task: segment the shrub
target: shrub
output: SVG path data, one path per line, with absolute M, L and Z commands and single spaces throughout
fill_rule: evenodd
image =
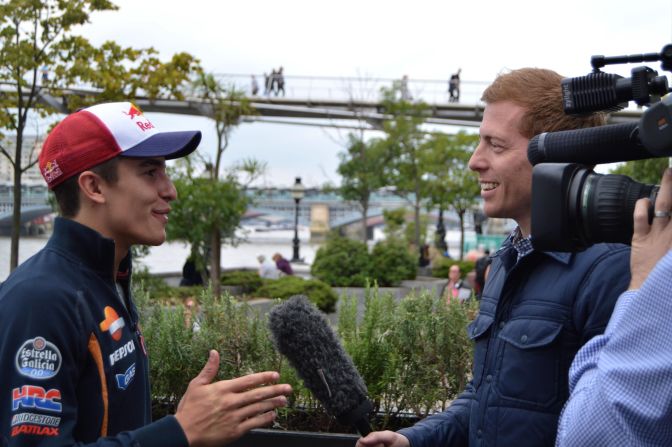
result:
M 450 266 L 458 264 L 464 278 L 468 272 L 469 272 L 475 269 L 475 262 L 466 260 L 461 261 L 447 258 L 441 258 L 433 263 L 431 272 L 433 277 L 443 278 L 447 279 Z
M 262 287 L 258 289 L 256 293 L 260 296 L 272 298 L 286 299 L 294 295 L 305 295 L 321 310 L 328 313 L 335 311 L 335 307 L 338 297 L 328 284 L 316 279 L 306 280 L 296 276 L 284 276 L 277 280 L 266 281 Z
M 374 247 L 371 256 L 371 277 L 381 286 L 396 286 L 403 280 L 414 279 L 417 272 L 417 261 L 415 257 L 409 253 L 407 248 L 403 243 L 393 240 L 387 240 L 377 243 Z
M 365 298 L 365 311 L 358 320 L 357 299 L 344 297 L 340 306 L 338 333 L 364 379 L 376 410 L 384 415 L 375 422 L 375 430 L 391 428 L 390 422 L 398 416 L 411 412 L 423 416 L 431 412 L 442 410 L 465 386 L 470 371 L 471 345 L 465 328 L 472 315 L 476 304 L 445 303 L 441 298 L 429 294 L 411 295 L 396 303 L 390 294 L 379 294 L 377 289 L 368 289 Z M 216 349 L 222 354 L 217 379 L 229 379 L 256 371 L 275 370 L 280 372 L 280 383 L 290 383 L 293 389 L 287 408 L 278 410 L 277 422 L 286 429 L 296 429 L 294 414 L 303 420 L 320 421 L 323 425 L 312 425 L 315 430 L 326 431 L 338 425 L 324 415 L 324 410 L 298 378 L 294 369 L 274 349 L 265 317 L 244 303 L 239 303 L 226 293 L 219 299 L 213 298 L 211 291 L 205 288 L 200 296 L 200 329 L 195 331 L 185 323 L 182 307 L 160 305 L 148 298 L 147 293 L 137 293 L 136 300 L 141 310 L 143 330 L 151 361 L 150 374 L 154 403 L 161 402 L 163 413 L 154 413 L 154 418 L 173 412 L 191 380 L 198 374 L 205 363 L 210 349 Z
M 366 294 L 364 316 L 357 322 L 357 299 L 345 297 L 341 298 L 339 313 L 339 333 L 347 350 L 364 379 L 376 411 L 385 414 L 377 430 L 388 428 L 385 424 L 400 414 L 411 412 L 416 415 L 423 417 L 432 412 L 443 410 L 465 387 L 471 370 L 472 346 L 465 327 L 473 317 L 476 304 L 447 303 L 442 299 L 429 293 L 412 294 L 397 303 L 390 294 L 381 294 L 375 289 L 369 289 Z
M 333 286 L 346 287 L 361 287 L 365 286 L 369 268 L 370 259 L 367 246 L 365 243 L 337 235 L 329 236 L 326 244 L 318 249 L 311 270 L 312 276 Z
M 256 271 L 246 270 L 234 270 L 236 271 L 225 272 L 221 277 L 221 285 L 240 286 L 242 287 L 242 292 L 246 294 L 254 294 L 263 284 L 263 280 Z

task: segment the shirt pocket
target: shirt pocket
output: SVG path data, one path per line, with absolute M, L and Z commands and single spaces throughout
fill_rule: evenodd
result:
M 474 350 L 473 375 L 472 381 L 474 386 L 478 387 L 481 381 L 484 368 L 486 355 L 488 348 L 489 331 L 495 319 L 491 316 L 483 314 L 479 314 L 475 320 L 469 324 L 467 330 L 469 338 L 475 343 Z
M 521 402 L 525 402 L 543 406 L 551 405 L 557 401 L 560 381 L 560 368 L 562 353 L 562 347 L 557 341 L 562 330 L 562 323 L 553 321 L 534 319 L 522 319 L 509 321 L 499 333 L 499 338 L 504 341 L 501 359 L 501 366 L 497 383 L 498 390 L 502 397 Z

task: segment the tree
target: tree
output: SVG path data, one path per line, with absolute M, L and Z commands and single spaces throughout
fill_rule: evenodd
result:
M 13 155 L 4 142 L 4 133 L 0 134 L 0 151 L 13 166 L 14 180 L 14 192 L 10 263 L 10 271 L 18 265 L 21 201 L 21 175 L 38 161 L 36 154 L 29 154 L 27 165 L 23 163 L 24 131 L 32 113 L 43 117 L 59 112 L 61 105 L 58 100 L 64 87 L 85 85 L 98 90 L 97 95 L 88 97 L 70 96 L 62 99 L 69 110 L 97 101 L 106 100 L 132 99 L 137 93 L 151 97 L 176 96 L 196 63 L 194 58 L 184 53 L 175 56 L 169 64 L 161 64 L 153 49 L 136 50 L 120 47 L 113 42 L 107 42 L 99 48 L 94 48 L 86 39 L 72 34 L 73 27 L 89 22 L 90 15 L 95 11 L 114 10 L 118 8 L 107 0 L 84 0 L 72 1 L 50 0 L 10 0 L 0 3 L 0 82 L 4 83 L 0 95 L 0 128 L 15 134 L 15 149 Z
M 218 212 L 208 212 L 209 201 L 204 198 L 202 202 L 207 208 L 193 210 L 198 213 L 190 219 L 183 222 L 189 226 L 196 216 L 201 216 L 205 218 L 207 233 L 200 233 L 184 238 L 192 243 L 192 251 L 207 239 L 210 250 L 210 276 L 214 295 L 221 296 L 221 246 L 224 240 L 235 241 L 234 235 L 245 208 L 239 214 L 238 201 L 232 191 L 227 190 L 235 184 L 238 192 L 244 199 L 244 205 L 248 205 L 243 192 L 230 173 L 224 180 L 220 180 L 221 158 L 229 143 L 231 134 L 243 116 L 255 114 L 255 110 L 250 104 L 243 91 L 232 85 L 224 86 L 214 75 L 199 71 L 192 87 L 194 94 L 203 99 L 210 109 L 209 114 L 215 123 L 217 142 L 213 159 L 205 160 L 207 179 L 192 179 L 184 182 L 196 189 L 203 189 L 194 195 L 207 194 L 229 194 L 220 196 L 216 195 L 211 199 L 218 202 Z M 247 160 L 240 165 L 240 170 L 250 178 L 256 178 L 266 167 L 255 160 Z M 233 201 L 227 205 L 227 200 Z
M 468 167 L 468 162 L 479 140 L 479 136 L 461 131 L 453 135 L 435 134 L 426 142 L 427 150 L 423 153 L 426 157 L 426 166 L 429 174 L 428 189 L 429 203 L 441 210 L 448 209 L 454 210 L 459 217 L 461 234 L 460 245 L 460 260 L 464 255 L 464 218 L 466 213 L 476 202 L 480 191 L 480 187 L 477 177 Z
M 626 175 L 639 182 L 651 184 L 659 184 L 662 175 L 664 171 L 668 166 L 668 158 L 652 158 L 626 162 L 609 172 L 613 174 L 617 174 Z
M 383 122 L 383 129 L 387 136 L 384 141 L 385 155 L 379 168 L 383 173 L 386 184 L 395 186 L 395 193 L 409 202 L 414 211 L 415 233 L 414 242 L 419 252 L 422 247 L 420 237 L 420 212 L 423 200 L 426 196 L 426 185 L 424 179 L 425 169 L 422 152 L 426 147 L 425 142 L 426 134 L 421 128 L 428 114 L 428 106 L 422 102 L 411 102 L 401 97 L 400 86 L 396 84 L 390 89 L 382 88 L 383 98 L 382 102 L 385 113 L 392 117 Z
M 173 174 L 174 183 L 177 190 L 179 199 L 173 203 L 167 228 L 167 238 L 171 240 L 179 240 L 188 241 L 192 247 L 190 257 L 194 260 L 199 271 L 204 271 L 207 258 L 212 259 L 212 252 L 216 251 L 216 247 L 210 246 L 212 235 L 215 231 L 219 234 L 220 250 L 222 238 L 233 244 L 236 244 L 235 232 L 248 205 L 248 201 L 243 191 L 233 175 L 214 181 L 209 176 L 201 177 L 195 176 L 188 168 L 187 172 L 181 171 Z M 220 279 L 221 275 L 220 268 L 215 271 L 211 269 L 210 274 L 214 294 L 216 285 L 221 290 Z
M 340 163 L 337 169 L 342 178 L 341 186 L 336 189 L 344 199 L 356 201 L 360 207 L 362 215 L 362 242 L 367 243 L 367 220 L 371 193 L 383 185 L 379 170 L 383 148 L 380 139 L 374 139 L 367 142 L 361 137 L 351 133 L 348 137 L 349 143 L 346 152 L 339 153 Z

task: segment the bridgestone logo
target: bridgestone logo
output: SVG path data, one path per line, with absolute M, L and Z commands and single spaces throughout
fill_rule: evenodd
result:
M 12 416 L 11 426 L 27 423 L 56 427 L 59 426 L 61 418 L 57 417 L 44 415 L 31 413 L 22 413 Z

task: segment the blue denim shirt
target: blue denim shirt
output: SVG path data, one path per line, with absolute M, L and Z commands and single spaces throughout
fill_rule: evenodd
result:
M 615 244 L 599 244 L 579 253 L 532 252 L 520 259 L 509 238 L 494 256 L 491 268 L 482 296 L 479 315 L 468 327 L 469 337 L 475 342 L 473 376 L 465 390 L 446 411 L 431 416 L 411 427 L 399 431 L 410 440 L 411 447 L 448 446 L 550 446 L 554 444 L 559 414 L 568 396 L 568 371 L 573 358 L 580 347 L 594 336 L 603 333 L 618 296 L 629 284 L 629 247 Z

